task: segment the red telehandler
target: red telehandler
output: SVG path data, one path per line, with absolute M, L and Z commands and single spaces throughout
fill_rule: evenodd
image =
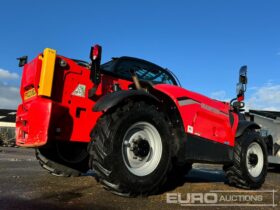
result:
M 242 112 L 244 96 L 247 82 L 247 66 L 241 67 L 237 87 L 237 97 L 230 102 L 221 102 L 182 88 L 176 76 L 170 71 L 145 60 L 129 57 L 114 58 L 110 61 L 100 65 L 102 47 L 95 45 L 91 50 L 90 54 L 91 62 L 67 58 L 57 54 L 55 50 L 47 48 L 28 64 L 26 56 L 19 58 L 19 65 L 24 67 L 20 91 L 22 99 L 17 111 L 16 126 L 16 142 L 18 146 L 35 148 L 37 158 L 41 166 L 52 174 L 59 176 L 78 176 L 92 168 L 96 174 L 96 179 L 113 193 L 124 196 L 150 195 L 159 191 L 165 184 L 185 175 L 191 168 L 192 163 L 198 162 L 207 163 L 223 164 L 228 183 L 235 186 L 248 189 L 256 189 L 261 187 L 265 180 L 267 172 L 267 152 L 266 145 L 258 132 L 259 126 L 253 122 L 246 121 Z

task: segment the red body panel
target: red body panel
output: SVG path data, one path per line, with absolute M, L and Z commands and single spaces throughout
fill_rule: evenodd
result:
M 23 103 L 19 105 L 17 113 L 16 128 L 16 141 L 18 146 L 34 147 L 44 145 L 49 140 L 58 140 L 84 142 L 89 142 L 91 130 L 102 113 L 92 112 L 92 108 L 99 97 L 112 91 L 112 87 L 115 83 L 119 83 L 122 89 L 127 89 L 131 82 L 106 75 L 105 78 L 103 75 L 97 91 L 97 96 L 94 100 L 88 99 L 88 92 L 94 86 L 90 79 L 90 70 L 78 65 L 72 60 L 59 56 L 67 61 L 69 68 L 64 69 L 56 65 L 51 98 L 36 96 L 24 101 L 24 92 L 33 87 L 38 93 L 38 87 L 42 62 L 38 57 L 24 67 L 22 81 L 20 90 Z M 83 97 L 72 94 L 79 85 L 83 85 L 86 87 Z
M 232 146 L 234 146 L 234 142 L 236 130 L 238 125 L 238 115 L 233 112 L 234 122 L 232 126 L 230 123 L 230 117 L 229 115 L 230 105 L 226 103 L 215 100 L 194 92 L 186 90 L 180 87 L 164 84 L 154 86 L 154 88 L 166 94 L 173 100 L 177 107 L 181 115 L 185 130 L 185 132 L 207 139 Z
M 43 145 L 47 142 L 48 138 L 48 134 L 50 122 L 52 106 L 52 102 L 49 100 L 37 97 L 35 100 L 31 100 L 23 104 L 19 105 L 17 112 L 16 123 L 16 137 L 17 145 L 22 146 L 22 145 L 27 146 L 39 146 Z

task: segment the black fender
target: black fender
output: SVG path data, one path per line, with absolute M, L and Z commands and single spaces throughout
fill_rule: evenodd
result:
M 244 120 L 240 120 L 238 124 L 238 125 L 235 137 L 236 137 L 236 138 L 241 136 L 247 128 L 258 129 L 262 128 L 257 124 L 254 122 Z
M 105 111 L 117 105 L 123 101 L 129 98 L 134 99 L 144 99 L 150 101 L 154 101 L 152 102 L 158 103 L 160 102 L 156 97 L 147 92 L 143 90 L 121 90 L 106 95 L 102 97 L 97 101 L 92 110 L 95 112 Z

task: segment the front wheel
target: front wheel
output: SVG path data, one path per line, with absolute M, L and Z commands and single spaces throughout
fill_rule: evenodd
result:
M 107 189 L 116 194 L 124 196 L 132 196 L 153 194 L 164 184 L 167 178 L 167 174 L 171 169 L 171 135 L 169 126 L 163 114 L 158 111 L 155 106 L 147 104 L 143 102 L 132 102 L 103 115 L 96 124 L 92 134 L 92 141 L 89 147 L 90 161 L 91 168 L 97 173 L 97 178 Z
M 257 189 L 261 187 L 264 182 L 266 177 L 268 164 L 267 159 L 267 151 L 265 142 L 259 134 L 253 130 L 247 130 L 242 136 L 236 139 L 234 151 L 234 160 L 233 165 L 227 166 L 224 167 L 229 184 L 232 185 L 247 189 Z

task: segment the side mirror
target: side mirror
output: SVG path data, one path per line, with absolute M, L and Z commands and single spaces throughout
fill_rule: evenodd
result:
M 236 91 L 237 97 L 238 102 L 240 102 L 244 100 L 244 94 L 246 90 L 246 85 L 248 81 L 247 78 L 247 66 L 243 66 L 240 68 L 239 75 L 239 83 L 237 83 Z
M 247 84 L 247 66 L 243 66 L 240 68 L 239 75 L 239 83 L 243 84 Z
M 236 92 L 237 96 L 242 95 L 244 94 L 245 90 L 244 84 L 243 84 L 239 82 L 238 84 L 237 82 L 236 88 Z

